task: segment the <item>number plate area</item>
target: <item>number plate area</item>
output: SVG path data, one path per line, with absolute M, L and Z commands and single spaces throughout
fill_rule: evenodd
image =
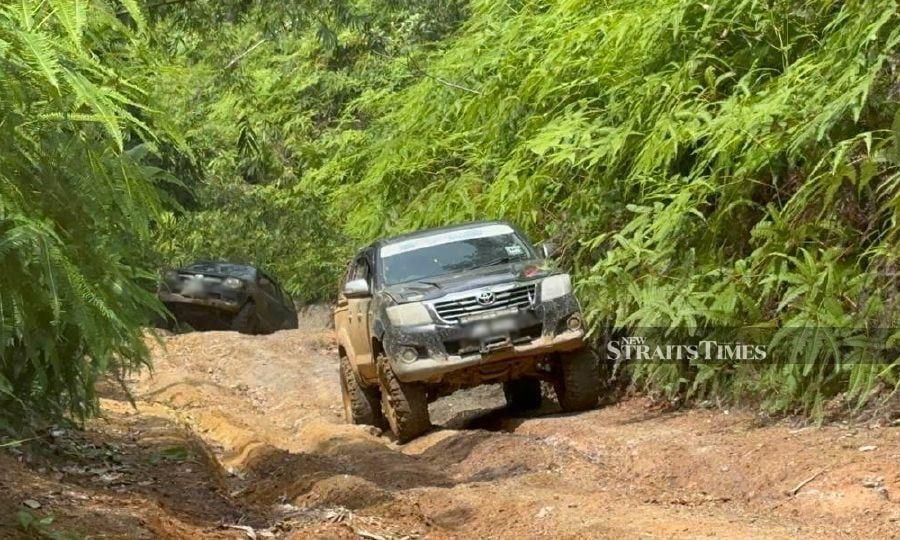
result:
M 511 347 L 515 344 L 511 336 L 528 323 L 524 320 L 526 315 L 516 308 L 499 310 L 469 315 L 460 319 L 464 332 L 463 349 L 476 350 L 484 353 Z

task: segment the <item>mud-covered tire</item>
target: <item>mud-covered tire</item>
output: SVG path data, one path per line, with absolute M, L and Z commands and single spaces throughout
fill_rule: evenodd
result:
M 391 430 L 400 443 L 407 442 L 427 432 L 431 427 L 428 409 L 427 391 L 425 385 L 414 383 L 404 383 L 397 378 L 384 357 L 379 357 L 377 364 L 381 387 L 381 401 L 383 414 L 386 418 Z
M 340 359 L 340 381 L 346 422 L 351 424 L 376 426 L 381 429 L 387 429 L 387 422 L 381 410 L 381 400 L 380 393 L 377 387 L 367 387 L 362 384 L 347 357 L 343 356 Z
M 253 301 L 247 301 L 235 315 L 231 322 L 231 328 L 235 331 L 246 334 L 256 334 L 258 328 L 255 304 Z
M 503 384 L 504 393 L 509 410 L 522 411 L 532 410 L 540 407 L 542 400 L 541 387 L 540 380 L 532 378 L 523 378 L 510 381 Z
M 298 315 L 295 313 L 290 315 L 281 328 L 285 330 L 298 329 L 299 323 Z
M 601 380 L 597 360 L 589 349 L 583 349 L 575 352 L 559 354 L 556 367 L 556 376 L 554 386 L 558 402 L 564 412 L 571 412 L 588 410 L 596 406 L 598 401 L 601 388 Z

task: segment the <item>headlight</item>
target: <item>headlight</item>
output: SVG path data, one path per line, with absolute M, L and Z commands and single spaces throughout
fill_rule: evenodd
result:
M 163 275 L 164 279 L 168 281 L 173 281 L 177 279 L 178 273 L 174 270 L 166 270 Z
M 427 324 L 432 322 L 431 316 L 423 303 L 408 303 L 389 307 L 385 310 L 391 323 L 397 326 L 411 326 Z
M 244 284 L 242 280 L 232 277 L 228 277 L 223 281 L 223 285 L 228 288 L 233 289 L 238 289 L 242 288 Z
M 555 299 L 572 293 L 571 278 L 569 274 L 559 274 L 548 277 L 541 282 L 540 298 L 542 302 Z

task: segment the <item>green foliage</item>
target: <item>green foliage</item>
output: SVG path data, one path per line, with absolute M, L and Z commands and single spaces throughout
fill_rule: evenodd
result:
M 697 366 L 637 366 L 633 376 L 648 387 L 697 395 L 765 396 L 772 409 L 818 412 L 827 396 L 846 391 L 863 404 L 878 382 L 898 384 L 897 364 L 861 362 L 845 349 L 868 329 L 897 327 L 898 184 L 896 54 L 900 31 L 895 1 L 746 0 L 738 2 L 679 0 L 615 0 L 600 6 L 581 0 L 515 2 L 474 1 L 473 14 L 453 44 L 426 65 L 430 76 L 400 91 L 365 96 L 355 104 L 355 115 L 380 120 L 342 133 L 343 143 L 302 182 L 333 189 L 333 212 L 346 216 L 346 233 L 359 240 L 420 227 L 486 217 L 511 218 L 537 236 L 559 238 L 595 332 L 608 328 L 676 328 L 673 339 L 711 327 L 760 325 L 821 329 L 814 343 L 777 333 L 772 343 L 774 363 L 736 370 Z
M 195 259 L 234 259 L 263 265 L 283 281 L 288 291 L 302 301 L 322 300 L 335 294 L 337 278 L 355 245 L 343 235 L 343 217 L 330 211 L 331 191 L 299 180 L 318 168 L 344 141 L 346 125 L 361 127 L 369 120 L 352 113 L 353 103 L 362 96 L 387 92 L 416 78 L 398 56 L 428 45 L 453 28 L 462 15 L 461 1 L 397 2 L 385 8 L 382 2 L 308 2 L 293 4 L 269 2 L 225 8 L 198 1 L 183 9 L 169 8 L 156 14 L 156 46 L 166 54 L 154 87 L 192 149 L 196 171 L 187 171 L 186 181 L 193 189 L 193 198 L 185 201 L 186 212 L 172 212 L 156 231 L 162 264 L 185 263 Z M 210 18 L 216 21 L 216 32 L 207 30 Z
M 55 0 L 49 3 L 23 0 L 0 7 L 0 429 L 19 426 L 39 416 L 69 414 L 81 418 L 95 410 L 94 382 L 101 373 L 126 370 L 144 362 L 147 356 L 138 328 L 156 306 L 155 298 L 140 283 L 150 276 L 141 266 L 150 237 L 148 224 L 161 208 L 155 184 L 165 178 L 160 171 L 145 164 L 145 157 L 152 148 L 146 95 L 114 65 L 129 65 L 136 57 L 138 36 L 115 16 L 115 6 L 100 0 Z
M 403 0 L 160 2 L 88 0 L 25 0 L 0 7 L 0 428 L 41 415 L 88 415 L 94 410 L 93 382 L 104 371 L 120 373 L 147 359 L 137 328 L 157 306 L 152 294 L 153 267 L 200 258 L 234 259 L 265 265 L 303 301 L 329 298 L 345 260 L 356 246 L 386 234 L 465 220 L 498 217 L 516 221 L 536 237 L 560 241 L 594 332 L 659 328 L 673 341 L 721 327 L 768 328 L 771 362 L 764 365 L 638 365 L 631 374 L 640 385 L 663 393 L 752 399 L 776 410 L 821 414 L 827 399 L 842 393 L 862 406 L 878 388 L 900 385 L 897 357 L 871 348 L 871 335 L 898 326 L 897 281 L 900 199 L 897 51 L 900 34 L 897 4 L 891 0 L 611 0 L 600 6 L 584 0 L 524 1 Z M 880 337 L 895 352 L 900 332 Z

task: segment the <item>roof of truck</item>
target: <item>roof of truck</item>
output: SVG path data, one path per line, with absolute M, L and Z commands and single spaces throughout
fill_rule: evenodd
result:
M 391 244 L 413 239 L 431 236 L 437 233 L 451 232 L 481 227 L 488 225 L 505 225 L 515 229 L 510 223 L 500 220 L 485 220 L 452 225 L 425 229 L 390 237 L 376 241 L 371 246 L 376 248 Z

